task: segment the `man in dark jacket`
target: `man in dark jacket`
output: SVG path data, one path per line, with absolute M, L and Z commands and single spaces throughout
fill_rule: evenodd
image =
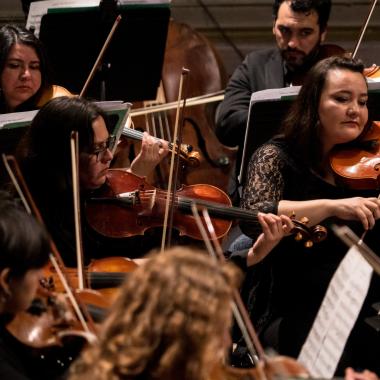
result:
M 273 33 L 276 39 L 277 47 L 269 49 L 255 51 L 248 54 L 240 66 L 236 69 L 227 86 L 224 100 L 220 106 L 216 132 L 218 137 L 223 144 L 230 146 L 239 146 L 241 151 L 243 147 L 251 94 L 256 91 L 274 88 L 279 88 L 297 84 L 297 79 L 307 72 L 316 61 L 320 50 L 320 45 L 324 40 L 331 7 L 331 0 L 275 0 L 273 7 Z

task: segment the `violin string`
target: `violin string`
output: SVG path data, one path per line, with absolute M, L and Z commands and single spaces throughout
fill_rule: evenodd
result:
M 232 217 L 232 216 L 248 219 L 257 219 L 257 213 L 239 208 L 232 207 L 222 204 L 216 202 L 197 199 L 189 198 L 178 196 L 173 203 L 176 207 L 182 205 L 185 209 L 190 209 L 191 205 L 194 201 L 197 202 L 201 202 L 202 206 L 208 207 L 209 208 L 216 212 L 223 213 Z M 155 191 L 148 190 L 146 191 L 140 192 L 139 199 L 151 203 L 151 198 L 150 194 L 156 195 Z M 168 197 L 166 193 L 162 190 L 158 190 L 157 194 L 159 195 L 154 198 L 159 201 L 166 201 Z M 170 197 L 170 201 L 172 201 L 172 197 Z

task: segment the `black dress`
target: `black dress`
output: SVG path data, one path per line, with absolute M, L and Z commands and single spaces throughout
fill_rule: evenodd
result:
M 243 294 L 248 304 L 252 317 L 263 337 L 276 325 L 275 346 L 281 354 L 297 357 L 307 336 L 322 301 L 331 278 L 348 249 L 330 229 L 326 240 L 309 248 L 289 237 L 284 238 L 276 248 L 258 265 L 248 270 L 243 290 Z M 378 196 L 373 191 L 356 191 L 342 187 L 334 186 L 324 181 L 295 157 L 288 145 L 278 137 L 256 151 L 250 162 L 246 186 L 243 192 L 242 208 L 277 213 L 278 202 L 283 199 L 297 201 L 317 199 L 338 199 L 359 196 Z M 374 302 L 380 301 L 380 282 L 378 276 L 373 275 L 369 291 L 359 316 L 347 343 L 338 371 L 348 365 L 360 368 L 369 368 L 380 374 L 380 343 L 379 334 L 365 322 L 365 317 L 373 317 L 376 313 L 371 306 Z M 366 243 L 375 251 L 379 249 L 379 223 L 367 234 Z M 256 224 L 242 223 L 241 227 L 244 233 L 255 239 L 260 232 Z M 345 223 L 360 235 L 362 231 L 361 223 Z M 298 219 L 308 215 L 296 215 Z M 268 335 L 273 337 L 273 332 Z

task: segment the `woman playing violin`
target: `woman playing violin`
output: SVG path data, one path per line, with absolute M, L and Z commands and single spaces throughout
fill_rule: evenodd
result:
M 19 148 L 19 157 L 28 184 L 50 232 L 67 266 L 76 266 L 73 222 L 74 218 L 70 150 L 70 136 L 72 131 L 79 131 L 79 178 L 82 202 L 97 189 L 105 183 L 107 171 L 110 166 L 113 156 L 111 152 L 112 144 L 107 127 L 107 118 L 104 112 L 92 103 L 80 98 L 59 97 L 51 100 L 38 112 L 31 125 Z M 104 238 L 91 229 L 84 220 L 82 228 L 84 253 L 87 259 L 108 256 L 123 256 L 136 257 L 149 250 L 154 242 L 149 237 L 122 239 L 112 239 Z M 133 163 L 130 170 L 139 175 L 147 175 L 168 152 L 167 143 L 161 140 L 157 141 L 147 135 L 143 138 L 143 148 Z
M 38 379 L 44 378 L 40 372 L 41 368 L 36 368 L 27 359 L 28 348 L 17 341 L 5 328 L 6 324 L 10 322 L 16 313 L 28 309 L 35 296 L 36 290 L 43 273 L 42 268 L 47 264 L 49 251 L 49 241 L 46 232 L 36 220 L 27 214 L 12 200 L 4 193 L 0 193 L 0 322 L 0 378 L 17 380 Z
M 232 288 L 236 286 L 237 272 L 230 263 L 221 265 L 202 252 L 182 247 L 176 247 L 152 258 L 132 273 L 124 285 L 119 298 L 104 325 L 99 344 L 86 350 L 71 369 L 70 380 L 83 379 L 99 380 L 112 379 L 153 379 L 210 380 L 214 370 L 222 365 L 230 342 L 229 331 L 232 319 L 231 305 L 232 299 Z
M 50 82 L 46 57 L 44 49 L 41 42 L 29 31 L 22 27 L 14 25 L 5 25 L 0 30 L 0 113 L 34 110 L 43 92 L 48 89 Z
M 357 191 L 339 186 L 329 165 L 329 155 L 334 146 L 351 142 L 365 132 L 368 120 L 367 97 L 367 85 L 363 73 L 363 66 L 354 60 L 334 57 L 320 62 L 311 70 L 284 124 L 284 134 L 273 139 L 258 149 L 251 158 L 246 185 L 243 192 L 242 205 L 246 209 L 266 211 L 288 215 L 295 213 L 297 218 L 308 217 L 311 225 L 333 218 L 352 225 L 360 234 L 363 229 L 370 230 L 365 241 L 376 249 L 378 238 L 376 221 L 380 216 L 380 201 L 374 191 Z M 283 354 L 297 357 L 309 331 L 332 276 L 347 249 L 331 232 L 326 240 L 308 250 L 290 239 L 284 239 L 254 270 L 254 277 L 247 276 L 246 292 L 265 344 L 273 346 Z M 379 300 L 380 286 L 378 277 L 373 277 L 370 289 L 362 309 L 345 348 L 338 371 L 350 364 L 355 367 L 368 368 L 379 372 L 379 337 L 364 321 L 365 317 L 374 315 L 370 305 Z M 257 230 L 244 222 L 241 226 L 246 234 L 253 238 L 257 237 Z

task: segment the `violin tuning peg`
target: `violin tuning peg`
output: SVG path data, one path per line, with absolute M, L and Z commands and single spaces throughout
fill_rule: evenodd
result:
M 309 240 L 307 240 L 304 244 L 305 247 L 307 248 L 311 248 L 313 245 L 313 241 Z
M 300 220 L 301 223 L 305 224 L 305 225 L 309 223 L 309 219 L 306 217 L 302 217 Z
M 294 239 L 297 241 L 301 241 L 303 238 L 303 236 L 301 232 L 299 232 L 295 235 Z

